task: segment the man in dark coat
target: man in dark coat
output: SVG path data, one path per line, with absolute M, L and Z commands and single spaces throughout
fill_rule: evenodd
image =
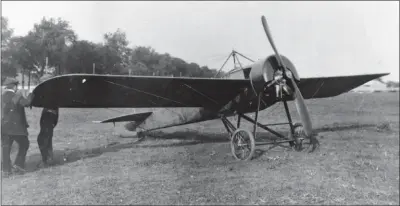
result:
M 37 139 L 39 147 L 42 157 L 42 161 L 40 165 L 38 166 L 42 167 L 46 167 L 53 159 L 53 147 L 52 143 L 53 133 L 54 129 L 58 122 L 58 108 L 43 108 L 41 117 L 40 122 L 40 132 Z
M 2 172 L 7 175 L 11 173 L 13 168 L 17 172 L 24 172 L 26 155 L 29 148 L 28 132 L 27 128 L 29 127 L 27 121 L 24 107 L 28 107 L 31 103 L 34 95 L 30 94 L 26 98 L 26 91 L 17 89 L 18 83 L 16 79 L 12 78 L 8 78 L 4 81 L 5 89 L 2 93 L 2 118 L 1 122 L 2 126 L 1 132 L 2 154 Z M 11 152 L 11 147 L 14 141 L 18 142 L 19 148 L 18 153 L 15 160 L 13 167 L 11 164 L 10 154 Z
M 42 161 L 39 165 L 39 167 L 47 167 L 50 162 L 50 165 L 53 159 L 53 143 L 52 145 L 53 133 L 54 129 L 58 122 L 59 113 L 58 115 L 59 108 L 43 108 L 40 121 L 40 132 L 38 136 L 37 140 L 42 157 Z M 53 76 L 50 75 L 45 75 L 39 80 L 42 82 Z

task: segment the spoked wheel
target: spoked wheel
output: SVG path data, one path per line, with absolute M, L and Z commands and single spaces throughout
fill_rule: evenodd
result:
M 303 148 L 303 143 L 302 143 L 305 137 L 304 130 L 303 132 L 303 127 L 301 123 L 296 123 L 293 125 L 294 129 L 294 136 L 291 138 L 294 139 L 294 144 L 293 146 L 296 151 L 301 151 Z M 290 134 L 291 136 L 291 133 Z
M 302 124 L 298 123 L 297 123 L 293 126 L 295 126 L 295 135 L 296 139 L 301 139 L 301 141 L 306 139 L 308 140 L 304 143 L 307 144 L 308 144 L 308 149 L 310 146 L 312 147 L 310 151 L 308 152 L 312 152 L 319 146 L 319 142 L 316 137 L 316 133 L 312 133 L 312 135 L 308 136 L 306 136 L 306 135 L 303 128 Z M 301 144 L 300 146 L 301 146 L 299 151 L 303 150 L 304 149 Z
M 253 134 L 249 131 L 244 129 L 237 129 L 233 134 L 231 138 L 231 151 L 235 159 L 239 160 L 246 161 L 251 159 L 255 151 L 255 142 Z

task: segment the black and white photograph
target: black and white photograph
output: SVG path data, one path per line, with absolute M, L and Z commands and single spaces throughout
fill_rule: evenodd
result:
M 1 1 L 1 205 L 399 205 L 399 102 L 399 1 Z

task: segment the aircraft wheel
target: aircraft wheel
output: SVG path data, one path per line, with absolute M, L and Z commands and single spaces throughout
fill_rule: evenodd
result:
M 303 141 L 305 137 L 304 133 L 304 129 L 301 123 L 295 123 L 294 126 L 294 139 L 295 147 L 296 151 L 300 151 L 304 148 L 303 147 L 302 141 Z
M 288 143 L 291 145 L 290 146 L 296 150 L 296 151 L 300 151 L 303 150 L 303 141 L 305 137 L 303 129 L 303 125 L 300 123 L 296 123 L 293 125 L 294 129 L 294 135 L 293 137 L 291 131 L 289 134 L 289 139 L 293 139 L 293 141 Z
M 231 151 L 235 159 L 245 161 L 251 160 L 252 157 L 255 151 L 255 142 L 253 134 L 249 131 L 244 129 L 237 129 L 233 134 L 231 140 Z

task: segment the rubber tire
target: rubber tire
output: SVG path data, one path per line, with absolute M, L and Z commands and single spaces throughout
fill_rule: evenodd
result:
M 255 150 L 255 141 L 254 136 L 250 131 L 243 129 L 238 129 L 232 134 L 230 143 L 231 147 L 231 152 L 233 156 L 236 160 L 242 161 L 246 161 L 251 160 L 254 154 Z M 247 158 L 243 159 L 239 159 L 235 154 L 235 150 L 233 140 L 234 142 L 234 138 L 237 133 L 242 132 L 242 131 L 246 133 L 250 139 L 250 153 Z
M 296 151 L 302 151 L 303 149 L 302 141 L 304 140 L 298 140 L 299 136 L 300 138 L 302 137 L 298 135 L 300 134 L 295 134 L 295 147 Z M 304 130 L 303 132 L 302 129 L 301 128 L 304 126 L 300 123 L 295 123 L 294 126 L 295 133 L 303 133 L 300 135 L 304 136 L 303 139 L 306 139 L 304 135 Z M 300 129 L 301 129 L 300 131 L 299 129 Z

